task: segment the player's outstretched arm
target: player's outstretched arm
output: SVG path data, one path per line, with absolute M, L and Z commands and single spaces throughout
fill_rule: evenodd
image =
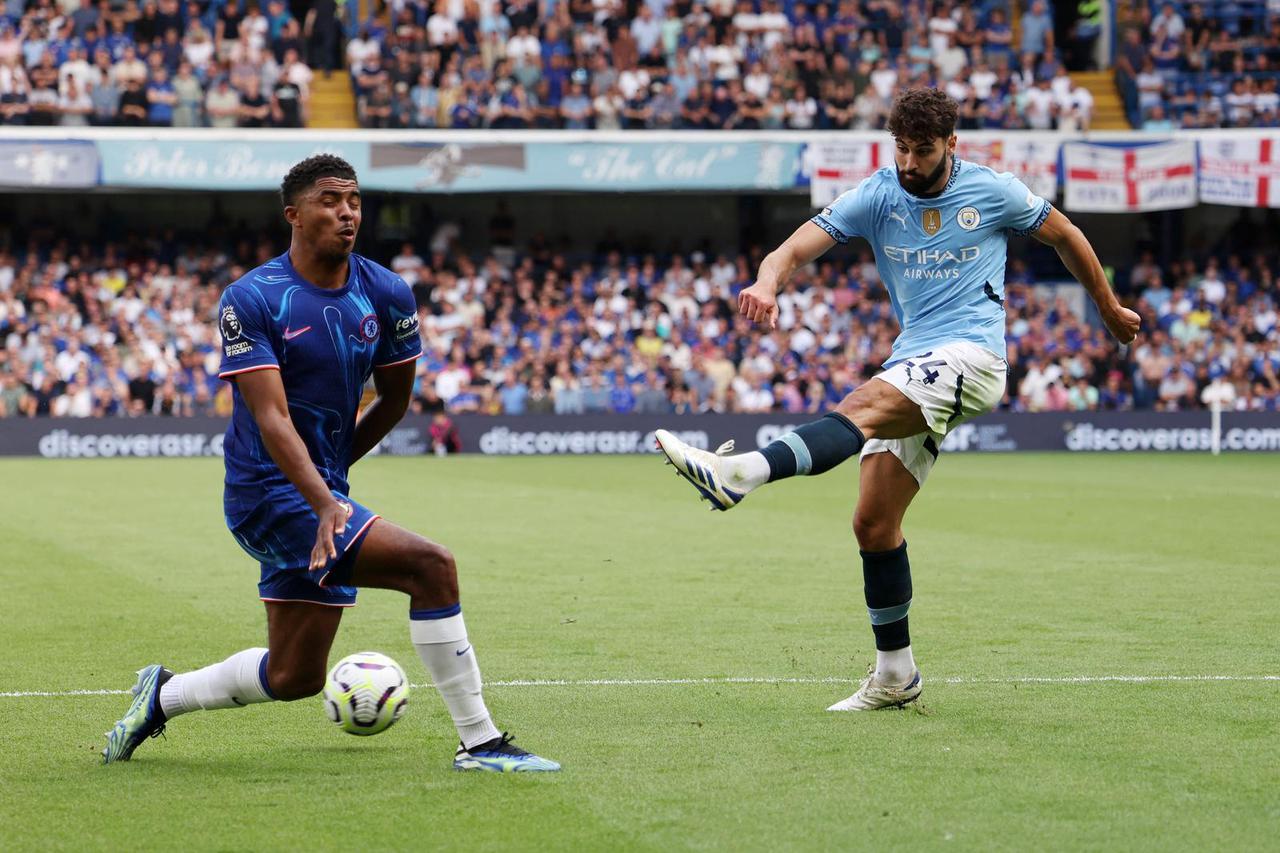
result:
M 1140 324 L 1139 315 L 1121 305 L 1112 290 L 1095 252 L 1082 231 L 1055 207 L 1034 235 L 1041 242 L 1054 247 L 1067 268 L 1085 288 L 1099 310 L 1103 321 L 1112 335 L 1123 344 L 1130 344 L 1135 340 Z
M 346 508 L 338 502 L 318 472 L 303 441 L 293 426 L 280 373 L 276 370 L 259 370 L 239 374 L 235 378 L 240 393 L 257 424 L 264 443 L 273 461 L 308 502 L 319 518 L 316 542 L 311 554 L 311 569 L 321 568 L 328 559 L 338 556 L 332 537 L 343 532 L 348 517 Z
M 403 417 L 410 403 L 417 361 L 410 361 L 406 363 L 377 368 L 372 372 L 377 396 L 364 411 L 357 422 L 354 433 L 351 465 L 373 449 Z
M 806 222 L 799 227 L 783 244 L 765 257 L 760 266 L 756 282 L 739 294 L 739 312 L 757 323 L 768 323 L 770 329 L 775 328 L 778 312 L 776 301 L 776 293 L 799 267 L 811 263 L 835 245 L 836 240 L 821 228 L 811 222 Z

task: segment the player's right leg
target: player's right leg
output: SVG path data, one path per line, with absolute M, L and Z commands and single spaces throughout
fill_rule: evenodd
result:
M 727 510 L 741 501 L 749 492 L 766 483 L 794 476 L 822 474 L 859 453 L 868 441 L 905 439 L 931 432 L 942 438 L 955 425 L 990 410 L 1002 396 L 1007 368 L 1003 358 L 971 342 L 958 341 L 900 361 L 847 395 L 832 413 L 785 434 L 761 450 L 730 456 L 728 442 L 715 454 L 687 445 L 665 429 L 654 434 L 669 463 L 716 509 Z
M 680 476 L 691 484 L 714 509 L 725 511 L 735 506 L 751 491 L 766 483 L 798 475 L 815 475 L 824 473 L 859 453 L 868 439 L 906 437 L 928 429 L 920 405 L 892 384 L 874 380 L 865 383 L 847 396 L 832 413 L 785 434 L 761 450 L 731 456 L 732 443 L 728 442 L 714 453 L 690 446 L 668 431 L 659 429 L 654 433 L 659 447 Z
M 561 769 L 558 763 L 527 752 L 514 744 L 509 734 L 501 733 L 493 721 L 482 694 L 482 680 L 474 648 L 468 637 L 459 599 L 456 566 L 453 556 L 446 548 L 382 519 L 371 527 L 359 551 L 349 580 L 340 581 L 359 587 L 371 587 L 396 590 L 409 595 L 410 638 L 445 703 L 458 732 L 460 743 L 454 758 L 454 769 L 504 772 L 553 771 Z

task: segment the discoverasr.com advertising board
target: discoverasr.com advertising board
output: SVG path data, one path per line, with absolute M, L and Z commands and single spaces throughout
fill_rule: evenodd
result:
M 808 417 L 768 415 L 705 415 L 459 416 L 455 418 L 463 452 L 497 456 L 584 455 L 637 454 L 655 452 L 653 433 L 658 428 L 668 429 L 696 448 L 712 449 L 731 438 L 739 451 L 764 446 Z M 1069 452 L 1194 452 L 1211 450 L 1213 438 L 1208 412 L 1154 413 L 1124 412 L 1116 413 L 995 413 L 952 429 L 941 446 L 944 452 L 1064 451 Z M 147 417 L 127 419 L 63 419 L 7 420 L 0 423 L 0 454 L 63 459 L 118 458 L 221 457 L 225 419 Z M 1220 445 L 1228 452 L 1280 452 L 1280 413 L 1224 413 Z M 410 415 L 393 430 L 375 452 L 391 455 L 431 454 L 430 417 Z

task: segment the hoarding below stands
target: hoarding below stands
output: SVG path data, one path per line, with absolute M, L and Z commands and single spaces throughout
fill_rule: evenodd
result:
M 654 453 L 653 431 L 661 427 L 673 431 L 692 445 L 709 449 L 732 437 L 740 449 L 763 446 L 810 416 L 762 415 L 615 416 L 611 415 L 492 417 L 455 415 L 462 452 L 489 455 L 606 455 Z M 1173 452 L 1208 451 L 1211 447 L 1210 415 L 1206 412 L 1057 412 L 1049 413 L 995 413 L 958 427 L 942 446 L 943 452 L 1003 452 L 1026 451 Z M 226 421 L 214 418 L 143 417 L 128 419 L 8 419 L 0 430 L 0 455 L 76 458 L 220 457 Z M 1225 451 L 1280 451 L 1280 412 L 1224 413 L 1221 444 Z M 393 455 L 417 455 L 431 453 L 429 416 L 409 416 L 391 432 L 379 451 Z
M 814 207 L 821 207 L 893 159 L 891 142 L 884 132 L 856 131 L 810 133 L 767 131 L 593 132 L 589 138 L 570 131 L 295 131 L 148 130 L 7 127 L 0 148 L 0 188 L 82 187 L 262 191 L 274 190 L 291 164 L 320 151 L 343 156 L 355 167 L 366 190 L 419 193 L 736 191 L 809 193 Z M 1039 195 L 1054 199 L 1065 181 L 1067 209 L 1124 212 L 1188 207 L 1200 202 L 1259 207 L 1280 207 L 1280 173 L 1271 152 L 1280 150 L 1280 130 L 1244 129 L 1176 132 L 1167 136 L 1109 131 L 1080 135 L 1026 131 L 965 131 L 960 134 L 959 155 L 999 171 L 1012 171 Z

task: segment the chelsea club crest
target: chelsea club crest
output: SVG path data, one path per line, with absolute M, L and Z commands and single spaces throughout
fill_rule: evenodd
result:
M 379 323 L 377 318 L 374 314 L 370 314 L 362 318 L 360 325 L 360 331 L 363 338 L 366 342 L 372 343 L 378 338 L 380 329 Z

